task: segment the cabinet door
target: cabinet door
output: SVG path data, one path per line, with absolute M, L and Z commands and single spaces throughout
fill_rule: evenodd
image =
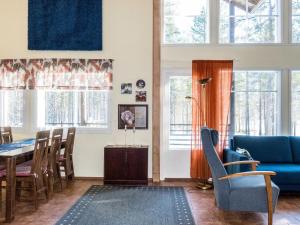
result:
M 135 181 L 143 180 L 147 183 L 148 177 L 148 170 L 147 172 L 148 164 L 148 153 L 147 149 L 127 149 L 127 156 L 125 156 L 125 159 L 127 163 L 127 179 L 132 181 L 137 180 Z
M 104 180 L 124 180 L 126 179 L 126 175 L 125 154 L 125 150 L 121 149 L 111 149 L 107 148 L 105 149 L 104 160 Z

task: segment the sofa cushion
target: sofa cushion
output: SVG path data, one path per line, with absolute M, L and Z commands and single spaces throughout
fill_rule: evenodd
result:
M 258 160 L 264 163 L 293 163 L 292 154 L 288 137 L 284 136 L 240 136 L 238 135 L 233 138 L 234 149 L 235 151 L 238 147 L 241 148 L 247 149 L 250 153 L 254 160 Z
M 277 173 L 276 175 L 271 177 L 273 182 L 276 184 L 280 185 L 281 184 L 300 184 L 300 164 L 260 164 L 257 168 L 257 170 L 262 171 L 273 171 Z
M 293 156 L 293 159 L 295 163 L 300 163 L 300 137 L 296 137 L 292 136 L 293 137 L 290 137 L 291 148 Z

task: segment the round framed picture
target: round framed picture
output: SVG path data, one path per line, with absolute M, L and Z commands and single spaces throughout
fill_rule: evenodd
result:
M 136 82 L 136 84 L 137 88 L 141 89 L 145 87 L 145 85 L 146 85 L 144 80 L 140 79 Z

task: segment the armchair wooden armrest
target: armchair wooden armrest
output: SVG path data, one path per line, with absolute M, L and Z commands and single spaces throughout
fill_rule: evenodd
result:
M 273 198 L 272 191 L 272 187 L 271 180 L 270 176 L 272 176 L 276 175 L 276 172 L 272 171 L 251 171 L 249 172 L 245 172 L 232 174 L 219 178 L 219 180 L 223 180 L 232 178 L 246 176 L 250 176 L 263 175 L 265 180 L 267 196 L 268 203 L 268 224 L 271 225 L 272 223 L 273 208 L 272 199 Z
M 246 176 L 251 176 L 262 175 L 266 177 L 267 175 L 268 177 L 276 175 L 276 172 L 272 171 L 251 171 L 249 172 L 245 172 L 230 174 L 226 176 L 219 178 L 219 180 L 231 179 L 232 178 Z
M 246 160 L 244 161 L 237 161 L 225 163 L 222 165 L 226 166 L 235 165 L 247 164 L 251 164 L 251 167 L 254 172 L 256 169 L 257 164 L 261 164 L 260 163 L 259 161 L 250 160 Z

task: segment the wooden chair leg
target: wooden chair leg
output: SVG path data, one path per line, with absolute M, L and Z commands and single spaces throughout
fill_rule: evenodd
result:
M 71 156 L 71 165 L 72 173 L 71 174 L 73 180 L 75 175 L 74 172 L 73 159 Z
M 69 178 L 68 175 L 67 165 L 65 163 L 64 168 L 64 170 L 66 182 L 67 186 L 69 182 L 68 179 Z
M 35 206 L 36 211 L 38 208 L 38 202 L 37 187 L 36 180 L 37 179 L 33 178 L 33 194 Z
M 0 179 L 0 211 L 2 211 L 2 179 Z
M 16 198 L 19 202 L 21 198 L 21 194 L 22 182 L 18 181 L 16 183 Z
M 58 163 L 56 167 L 56 168 L 59 181 L 60 185 L 61 191 L 63 190 L 62 183 L 62 179 L 60 171 L 60 167 Z
M 44 190 L 47 202 L 49 199 L 49 188 L 48 190 L 49 184 L 49 178 L 47 174 L 42 175 L 45 176 L 43 178 L 43 180 L 44 178 L 43 183 L 45 190 Z
M 273 210 L 272 195 L 272 191 L 271 180 L 270 176 L 265 176 L 266 190 L 267 194 L 268 214 L 268 225 L 272 225 L 273 219 Z

